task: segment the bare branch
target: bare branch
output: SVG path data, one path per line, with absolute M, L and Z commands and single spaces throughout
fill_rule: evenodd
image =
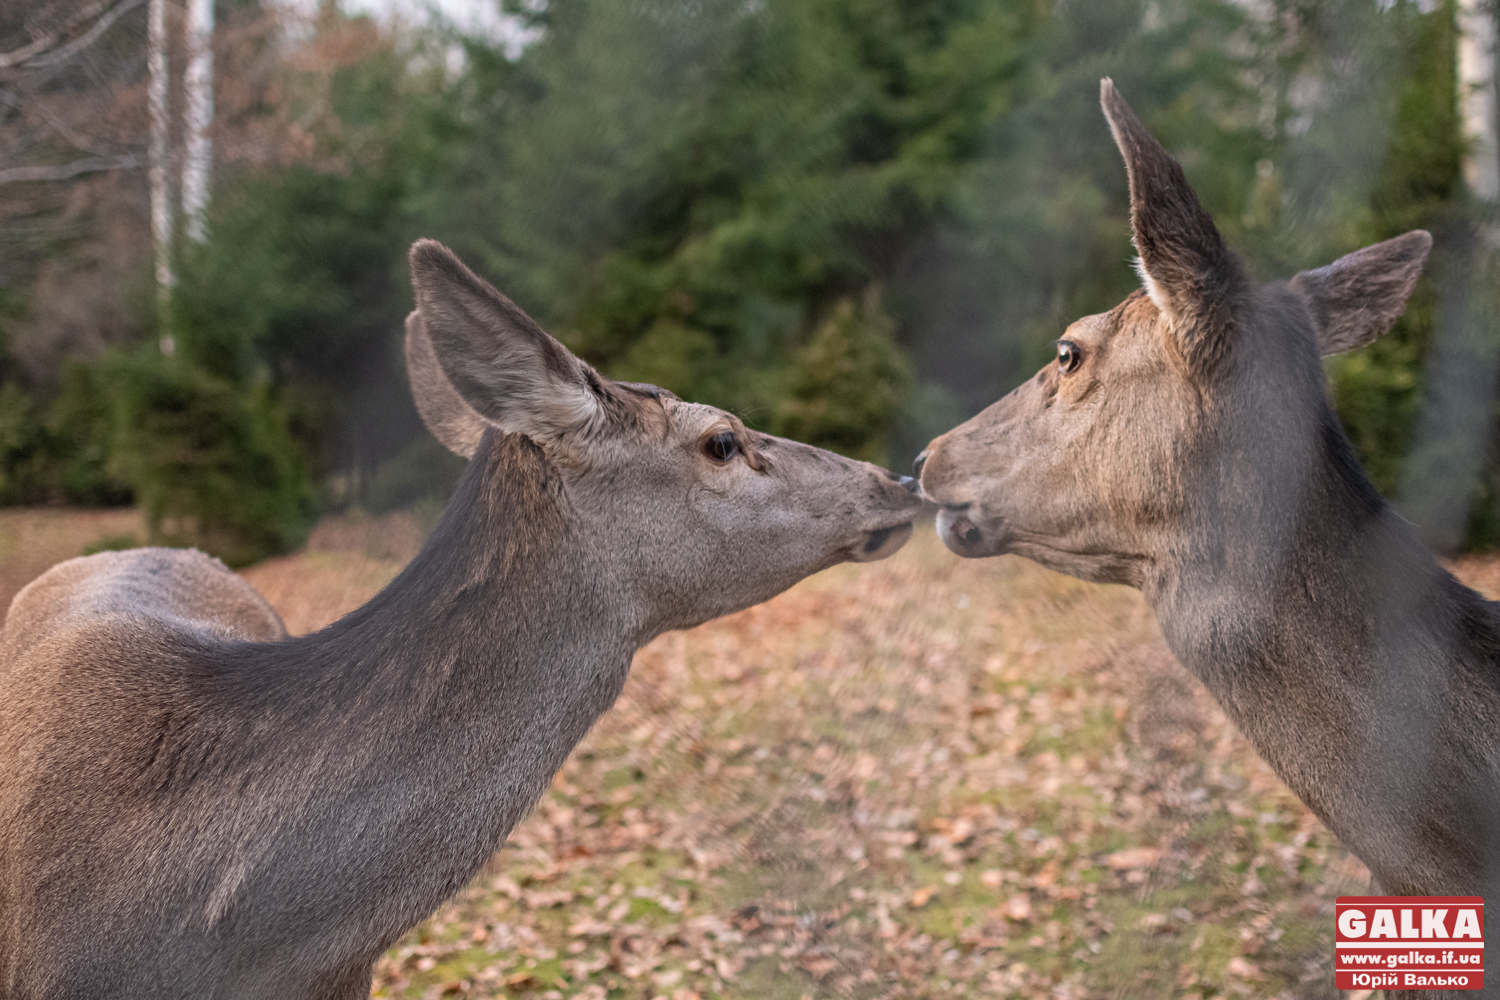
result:
M 112 157 L 90 157 L 55 166 L 34 166 L 0 169 L 0 184 L 65 180 L 86 173 L 137 168 L 140 164 L 138 157 L 130 154 Z
M 101 7 L 103 3 L 96 3 L 87 8 L 87 13 L 78 16 L 63 30 L 35 41 L 29 45 L 5 54 L 0 54 L 0 70 L 23 64 L 27 68 L 39 68 L 63 62 L 91 44 L 122 16 L 140 5 L 144 0 L 122 0 L 104 13 L 89 30 L 71 42 L 52 52 L 44 51 L 50 46 L 56 43 L 66 32 L 84 21 Z
M 20 63 L 47 50 L 79 25 L 96 16 L 108 7 L 108 0 L 97 0 L 79 11 L 62 28 L 35 39 L 27 45 L 7 53 L 0 53 L 0 70 Z
M 23 113 L 32 111 L 79 150 L 99 156 L 109 155 L 94 146 L 90 140 L 76 132 L 66 123 L 50 112 L 39 102 L 29 109 L 17 94 L 0 88 L 0 104 L 4 104 Z
M 79 25 L 97 15 L 107 7 L 107 0 L 96 0 L 96 2 L 87 6 L 81 10 L 59 30 L 35 39 L 29 44 L 8 53 L 0 53 L 0 69 L 15 65 L 43 52 Z

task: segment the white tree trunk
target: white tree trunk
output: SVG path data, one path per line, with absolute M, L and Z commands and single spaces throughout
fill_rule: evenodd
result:
M 151 191 L 151 211 L 159 319 L 161 323 L 161 348 L 164 353 L 172 353 L 172 342 L 169 327 L 171 297 L 174 280 L 172 269 L 172 214 L 169 188 L 169 84 L 167 50 L 166 0 L 149 0 L 148 62 L 149 76 L 148 94 L 150 110 L 149 175 Z
M 213 62 L 212 39 L 214 19 L 214 0 L 189 0 L 187 8 L 187 38 L 189 59 L 184 75 L 184 139 L 185 153 L 182 182 L 182 207 L 186 220 L 187 236 L 202 243 L 207 237 L 205 220 L 212 158 L 212 143 L 208 131 L 213 119 Z
M 1468 146 L 1463 162 L 1465 179 L 1472 193 L 1484 201 L 1492 203 L 1500 199 L 1500 143 L 1495 76 L 1496 34 L 1492 0 L 1458 0 L 1458 24 L 1460 32 L 1457 48 L 1459 88 L 1458 98 Z
M 1476 201 L 1474 240 L 1449 243 L 1435 270 L 1439 299 L 1435 325 L 1423 372 L 1423 399 L 1403 477 L 1400 505 L 1404 514 L 1418 524 L 1428 544 L 1450 553 L 1465 542 L 1472 508 L 1494 431 L 1494 404 L 1500 384 L 1500 346 L 1492 310 L 1495 250 L 1500 247 L 1500 227 L 1495 224 L 1495 209 L 1500 202 L 1500 122 L 1497 118 L 1495 0 L 1457 0 L 1458 111 L 1462 120 L 1466 147 L 1462 164 L 1466 185 Z

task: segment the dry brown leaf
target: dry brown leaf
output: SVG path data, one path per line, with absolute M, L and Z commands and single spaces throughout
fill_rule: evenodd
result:
M 1110 868 L 1117 870 L 1142 869 L 1154 867 L 1162 857 L 1162 852 L 1159 848 L 1145 847 L 1138 847 L 1124 849 L 1114 852 L 1106 858 L 1106 862 Z
M 1026 921 L 1030 919 L 1032 912 L 1032 907 L 1029 895 L 1022 893 L 1011 896 L 1001 908 L 1003 916 L 1016 921 Z
M 1239 956 L 1235 956 L 1230 959 L 1226 965 L 1225 970 L 1227 974 L 1245 979 L 1258 979 L 1263 978 L 1259 967 Z

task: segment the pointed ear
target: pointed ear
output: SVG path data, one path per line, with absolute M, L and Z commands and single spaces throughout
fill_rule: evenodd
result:
M 1327 355 L 1364 347 L 1389 330 L 1405 309 L 1433 243 L 1428 232 L 1416 230 L 1349 254 L 1322 268 L 1301 272 L 1292 279 L 1289 286 L 1303 296 L 1313 321 L 1321 353 Z
M 487 423 L 454 389 L 439 365 L 420 312 L 414 310 L 406 320 L 405 355 L 410 385 L 418 411 L 430 432 L 451 451 L 468 459 L 477 448 Z
M 590 431 L 602 417 L 602 406 L 591 385 L 598 377 L 503 295 L 464 266 L 450 250 L 433 240 L 418 240 L 409 255 L 417 308 L 439 368 L 457 397 L 483 419 L 505 431 L 524 434 L 540 442 Z
M 1134 242 L 1139 255 L 1139 267 L 1147 292 L 1179 339 L 1186 359 L 1210 361 L 1222 351 L 1224 338 L 1229 334 L 1249 286 L 1244 273 L 1187 181 L 1182 168 L 1145 127 L 1107 77 L 1101 81 L 1101 103 L 1128 172 Z

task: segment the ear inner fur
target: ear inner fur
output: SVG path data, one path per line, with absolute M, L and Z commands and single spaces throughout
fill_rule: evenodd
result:
M 487 423 L 454 389 L 438 362 L 420 312 L 414 310 L 406 320 L 405 353 L 409 380 L 417 408 L 427 428 L 449 450 L 466 458 L 471 457 L 479 444 Z

